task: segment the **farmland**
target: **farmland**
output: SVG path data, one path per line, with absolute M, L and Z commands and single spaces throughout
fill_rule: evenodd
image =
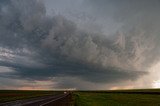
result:
M 69 103 L 73 102 L 72 103 L 73 106 L 159 106 L 160 104 L 160 89 L 139 89 L 135 90 L 112 90 L 94 91 L 75 91 L 71 92 L 72 100 L 66 101 Z M 43 97 L 49 95 L 57 95 L 62 93 L 62 91 L 38 91 L 12 90 L 0 90 L 0 103 L 11 101 L 27 99 L 31 99 L 37 97 Z M 63 103 L 63 99 L 59 102 Z
M 57 92 L 53 91 L 34 91 L 20 90 L 0 90 L 0 103 L 5 102 L 17 100 L 24 99 L 32 98 L 37 97 L 43 96 L 54 95 L 59 93 L 61 92 L 55 91 Z
M 73 98 L 74 96 L 75 106 L 118 106 L 137 106 L 159 106 L 160 104 L 160 89 L 152 89 L 154 90 L 148 89 L 144 89 L 146 90 L 125 90 L 107 91 L 83 91 L 75 92 Z

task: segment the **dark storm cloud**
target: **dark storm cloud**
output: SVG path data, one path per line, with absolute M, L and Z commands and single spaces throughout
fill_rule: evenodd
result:
M 160 51 L 159 42 L 160 38 L 159 33 L 159 28 L 160 24 L 159 20 L 160 16 L 159 12 L 160 8 L 159 7 L 160 1 L 158 0 L 152 0 L 154 1 L 146 0 L 141 0 L 137 1 L 133 0 L 124 0 L 120 1 L 114 0 L 98 0 L 100 1 L 92 0 L 88 0 L 88 4 L 91 4 L 93 10 L 93 14 L 98 14 L 97 17 L 102 17 L 105 19 L 109 17 L 113 18 L 117 23 L 121 23 L 124 25 L 118 30 L 121 32 L 125 39 L 125 49 L 126 51 L 130 51 L 131 55 L 135 58 L 137 57 L 141 62 L 142 66 L 147 67 L 151 65 L 155 62 L 156 63 L 159 59 L 159 55 Z
M 103 17 L 103 21 L 108 15 L 113 18 L 117 23 L 121 20 L 124 25 L 119 32 L 115 32 L 111 35 L 107 36 L 103 33 L 95 33 L 93 32 L 80 30 L 76 23 L 62 15 L 57 15 L 52 17 L 46 15 L 46 10 L 44 5 L 42 1 L 34 0 L 11 0 L 7 2 L 3 2 L 0 6 L 0 47 L 1 52 L 0 59 L 0 65 L 3 66 L 9 67 L 17 72 L 13 77 L 25 78 L 32 80 L 49 79 L 53 77 L 61 77 L 66 76 L 70 77 L 74 76 L 84 80 L 96 83 L 109 83 L 117 81 L 131 80 L 135 80 L 141 76 L 147 73 L 145 70 L 147 65 L 148 66 L 158 61 L 158 54 L 160 49 L 158 46 L 160 37 L 158 36 L 159 31 L 158 29 L 160 25 L 157 16 L 159 17 L 160 14 L 152 8 L 158 8 L 156 3 L 160 3 L 158 1 L 154 3 L 156 7 L 149 5 L 149 1 L 138 4 L 133 1 L 131 3 L 126 1 L 119 2 L 111 1 L 110 0 L 106 1 L 101 0 L 99 1 L 88 1 L 87 3 L 94 6 L 95 11 L 91 11 L 99 17 Z M 136 6 L 140 8 L 140 11 L 139 11 L 133 7 Z M 143 3 L 147 3 L 146 7 L 142 7 Z M 107 7 L 109 12 L 105 14 Z M 132 6 L 129 5 L 133 2 L 134 6 Z M 98 13 L 96 12 L 98 8 L 100 8 Z

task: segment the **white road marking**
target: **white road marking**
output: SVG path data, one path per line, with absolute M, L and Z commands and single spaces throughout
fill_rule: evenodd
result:
M 49 99 L 52 99 L 53 97 L 53 99 L 57 97 L 54 96 L 50 96 L 52 97 L 40 99 L 36 100 L 26 101 L 25 103 L 25 100 L 18 100 L 4 103 L 0 103 L 0 106 L 21 106 L 30 104 L 38 102 Z M 62 95 L 65 96 L 67 95 Z M 57 94 L 57 96 L 58 96 L 58 95 Z M 62 97 L 62 96 L 61 95 L 61 97 Z M 60 98 L 60 97 L 59 96 L 59 98 Z M 35 99 L 36 99 L 36 98 L 35 97 Z
M 42 104 L 39 106 L 44 106 L 50 103 L 60 99 L 65 97 L 70 94 L 68 92 L 68 94 L 63 96 L 52 100 Z

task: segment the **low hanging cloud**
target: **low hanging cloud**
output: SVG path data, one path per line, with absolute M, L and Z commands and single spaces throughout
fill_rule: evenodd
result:
M 157 14 L 158 11 L 155 11 L 158 7 L 154 10 L 154 7 L 150 6 L 148 2 L 144 2 L 147 4 L 134 4 L 135 6 L 140 7 L 140 11 L 134 10 L 134 7 L 125 7 L 127 8 L 131 8 L 131 11 L 123 11 L 127 9 L 120 7 L 123 7 L 125 3 L 121 1 L 120 5 L 118 3 L 120 2 L 110 1 L 113 6 L 119 5 L 120 6 L 113 9 L 116 15 L 107 13 L 118 23 L 121 19 L 123 25 L 119 30 L 108 36 L 103 33 L 82 30 L 78 27 L 78 23 L 71 20 L 62 15 L 64 14 L 51 16 L 46 15 L 46 10 L 44 5 L 42 1 L 36 0 L 4 0 L 0 5 L 0 65 L 11 68 L 11 69 L 17 71 L 8 77 L 19 78 L 24 78 L 30 80 L 35 80 L 50 79 L 53 77 L 71 77 L 73 76 L 82 80 L 94 83 L 111 83 L 116 81 L 135 80 L 143 75 L 147 74 L 147 68 L 159 61 L 159 55 L 160 49 L 159 44 L 160 38 L 158 34 L 159 30 L 158 29 L 160 25 L 157 16 L 160 17 L 160 14 Z M 94 5 L 95 10 L 99 5 L 106 1 L 101 0 L 99 1 L 88 1 L 87 3 Z M 96 13 L 98 17 L 103 17 L 105 20 L 106 15 Z M 104 13 L 105 8 L 102 4 L 102 9 L 100 13 Z M 143 10 L 144 9 L 143 5 L 148 5 L 147 9 Z M 59 82 L 59 87 L 64 87 L 61 82 Z M 132 5 L 131 3 L 127 2 L 128 5 Z M 71 86 L 76 86 L 75 83 Z M 131 16 L 127 14 L 130 12 Z M 120 10 L 116 8 L 122 8 Z M 156 13 L 151 13 L 153 11 Z M 151 10 L 148 12 L 146 11 Z

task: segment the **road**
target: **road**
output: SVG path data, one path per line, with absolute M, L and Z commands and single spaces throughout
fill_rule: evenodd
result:
M 39 97 L 30 99 L 22 100 L 18 100 L 10 102 L 5 103 L 1 103 L 0 106 L 69 106 L 70 101 L 71 99 L 71 95 L 70 93 L 66 93 L 66 94 L 53 95 L 51 96 Z

